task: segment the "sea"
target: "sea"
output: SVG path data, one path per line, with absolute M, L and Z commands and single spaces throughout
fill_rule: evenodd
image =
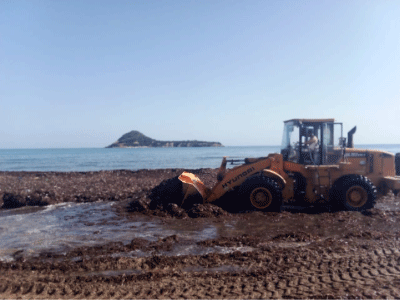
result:
M 248 157 L 261 157 L 266 156 L 271 153 L 280 153 L 280 146 L 227 146 L 225 147 L 162 148 L 75 148 L 35 149 L 0 149 L 0 171 L 33 171 L 78 172 L 108 170 L 118 170 L 122 169 L 129 170 L 152 169 L 181 168 L 187 169 L 210 168 L 219 168 L 223 156 L 227 156 L 230 159 L 242 159 Z M 396 153 L 400 152 L 400 144 L 374 144 L 370 145 L 356 145 L 357 148 L 368 149 L 376 149 Z

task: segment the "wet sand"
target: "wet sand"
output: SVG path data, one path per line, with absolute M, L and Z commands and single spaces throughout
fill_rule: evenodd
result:
M 177 227 L 188 227 L 208 223 L 225 228 L 229 224 L 234 224 L 235 230 L 225 231 L 221 229 L 215 239 L 191 242 L 193 246 L 216 250 L 208 254 L 168 255 L 171 250 L 189 242 L 179 235 L 174 235 L 154 241 L 136 238 L 127 244 L 111 243 L 97 246 L 76 248 L 62 254 L 45 252 L 36 257 L 25 256 L 23 252 L 16 252 L 12 262 L 0 262 L 0 298 L 7 298 L 235 298 L 400 298 L 400 199 L 392 194 L 379 198 L 375 208 L 365 212 L 338 212 L 284 209 L 282 213 L 268 213 L 254 212 L 232 213 L 212 205 L 201 205 L 185 210 L 174 204 L 161 206 L 151 205 L 150 196 L 153 189 L 166 179 L 175 177 L 184 170 L 159 170 L 82 172 L 61 173 L 51 172 L 0 172 L 0 199 L 5 199 L 7 203 L 0 202 L 4 209 L 26 205 L 43 205 L 66 202 L 116 201 L 117 217 L 139 218 L 144 215 Z M 193 170 L 209 187 L 216 182 L 216 170 L 212 169 Z M 131 253 L 143 253 L 148 255 L 138 256 Z

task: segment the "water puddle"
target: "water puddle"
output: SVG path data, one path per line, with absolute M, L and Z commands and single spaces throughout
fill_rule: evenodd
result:
M 86 246 L 115 241 L 128 241 L 135 237 L 139 237 L 152 240 L 171 234 L 168 230 L 160 231 L 157 223 L 144 220 L 130 221 L 117 217 L 112 207 L 113 203 L 90 203 L 80 204 L 70 203 L 51 206 L 34 210 L 28 212 L 25 208 L 8 211 L 2 211 L 0 218 L 0 259 L 4 259 L 11 256 L 17 251 L 22 249 L 27 254 L 34 254 L 43 250 L 54 251 L 64 251 L 76 246 Z
M 211 224 L 197 222 L 191 226 L 183 224 L 168 225 L 156 218 L 137 216 L 133 218 L 126 218 L 116 214 L 112 206 L 116 203 L 110 202 L 99 202 L 97 203 L 67 203 L 38 208 L 25 207 L 20 209 L 4 210 L 0 212 L 0 260 L 13 260 L 15 256 L 21 253 L 25 256 L 33 256 L 43 251 L 51 251 L 57 253 L 62 253 L 75 247 L 100 245 L 110 242 L 130 243 L 134 238 L 142 238 L 152 242 L 165 237 L 177 234 L 185 246 L 185 240 L 189 243 L 217 237 L 217 228 Z M 185 255 L 191 253 L 190 246 L 177 248 L 172 255 L 177 254 Z

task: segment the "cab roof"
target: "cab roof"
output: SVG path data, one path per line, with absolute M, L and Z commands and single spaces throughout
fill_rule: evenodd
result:
M 335 119 L 334 118 L 331 118 L 327 119 L 291 119 L 283 122 L 285 123 L 290 122 L 305 123 L 334 123 L 335 121 Z

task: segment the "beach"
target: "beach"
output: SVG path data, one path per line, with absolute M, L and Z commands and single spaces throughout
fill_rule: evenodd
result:
M 199 205 L 187 210 L 175 205 L 169 205 L 162 208 L 150 206 L 149 195 L 163 181 L 180 175 L 184 169 L 144 169 L 136 171 L 125 170 L 86 172 L 0 172 L 0 201 L 1 211 L 14 211 L 28 206 L 44 207 L 66 203 L 87 203 L 112 202 L 115 222 L 120 218 L 131 220 L 153 220 L 177 229 L 176 233 L 153 239 L 137 237 L 125 242 L 120 241 L 69 248 L 62 252 L 44 250 L 31 256 L 23 249 L 16 249 L 12 260 L 0 261 L 0 298 L 9 298 L 115 299 L 126 298 L 336 298 L 400 298 L 400 196 L 395 197 L 391 192 L 386 196 L 378 198 L 375 208 L 362 212 L 334 211 L 336 212 L 286 208 L 281 213 L 252 211 L 233 213 L 211 204 Z M 179 233 L 181 227 L 199 227 L 207 224 L 219 229 L 208 238 L 189 239 Z M 216 168 L 191 170 L 209 187 L 216 183 Z M 0 217 L 0 230 L 7 228 Z M 195 249 L 191 252 L 178 251 L 184 249 Z

